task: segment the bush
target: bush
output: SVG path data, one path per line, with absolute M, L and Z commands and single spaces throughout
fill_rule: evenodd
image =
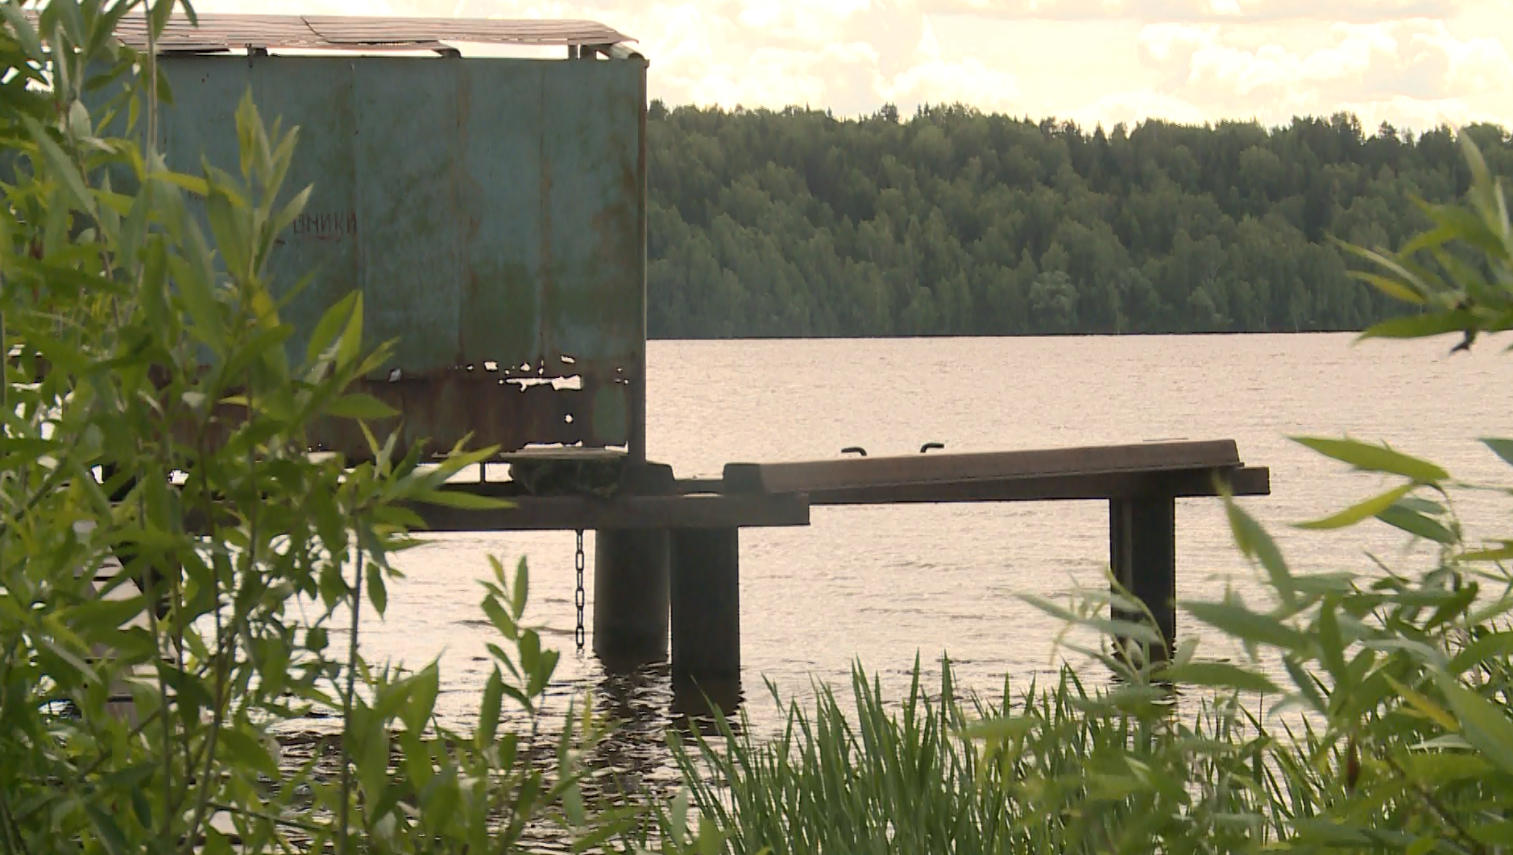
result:
M 300 212 L 307 194 L 282 186 L 295 149 L 296 131 L 266 125 L 249 99 L 236 113 L 242 160 L 235 175 L 207 165 L 195 175 L 170 171 L 153 147 L 160 81 L 151 50 L 139 55 L 111 39 L 123 15 L 147 15 L 154 39 L 176 7 L 174 0 L 52 0 L 32 9 L 6 3 L 0 43 L 9 73 L 0 89 L 5 206 L 0 209 L 0 312 L 6 353 L 0 488 L 0 852 L 229 852 L 234 841 L 252 853 L 298 848 L 395 852 L 511 850 L 546 812 L 588 837 L 612 834 L 619 814 L 586 815 L 573 760 L 576 735 L 570 728 L 556 746 L 498 727 L 506 703 L 535 714 L 558 659 L 521 620 L 528 588 L 523 564 L 511 580 L 496 561 L 481 606 L 500 634 L 474 734 L 449 733 L 432 716 L 439 680 L 435 662 L 410 673 L 364 661 L 358 650 L 363 621 L 385 610 L 393 554 L 414 544 L 412 503 L 468 500 L 440 490 L 446 478 L 493 452 L 450 448 L 437 460 L 392 456 L 393 441 L 371 434 L 368 460 L 308 455 L 307 427 L 321 418 L 371 418 L 389 414 L 375 399 L 346 391 L 353 380 L 385 363 L 390 348 L 363 345 L 361 297 L 357 293 L 329 309 L 304 353 L 295 354 L 264 268 L 277 236 Z M 276 735 L 282 723 L 319 713 L 343 723 L 336 757 L 281 763 Z M 126 117 L 126 137 L 100 136 L 113 117 Z M 85 103 L 113 87 L 121 93 L 94 112 Z

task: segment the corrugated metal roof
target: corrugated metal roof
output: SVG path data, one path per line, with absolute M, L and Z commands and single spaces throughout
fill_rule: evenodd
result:
M 635 40 L 605 25 L 586 20 L 490 19 L 264 15 L 200 13 L 197 25 L 175 13 L 158 41 L 160 51 L 210 52 L 244 48 L 285 49 L 434 49 L 447 43 L 551 46 L 613 45 Z M 146 49 L 146 24 L 141 16 L 131 15 L 117 25 L 117 36 L 136 49 Z

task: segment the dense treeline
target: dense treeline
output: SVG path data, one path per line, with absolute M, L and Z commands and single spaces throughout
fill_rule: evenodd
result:
M 1402 308 L 1347 275 L 1347 256 L 1330 238 L 1373 247 L 1397 246 L 1427 222 L 1410 199 L 1445 201 L 1464 193 L 1471 176 L 1450 129 L 1414 135 L 1385 125 L 1368 137 L 1353 116 L 1299 120 L 1276 130 L 1245 122 L 1197 128 L 1155 121 L 1088 132 L 1071 123 L 1048 120 L 1038 124 L 957 106 L 924 108 L 905 121 L 890 107 L 867 119 L 840 121 L 824 112 L 791 108 L 780 112 L 665 107 L 653 101 L 649 124 L 649 325 L 654 337 L 833 336 L 1355 330 Z M 1482 124 L 1469 129 L 1497 173 L 1513 174 L 1513 142 L 1502 128 Z

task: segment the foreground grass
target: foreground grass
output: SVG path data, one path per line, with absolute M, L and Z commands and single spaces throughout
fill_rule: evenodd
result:
M 1284 837 L 1293 819 L 1312 816 L 1337 788 L 1321 773 L 1331 765 L 1311 731 L 1276 739 L 1257 718 L 1230 701 L 1197 698 L 1180 702 L 1164 689 L 1146 686 L 1092 692 L 1068 669 L 1050 686 L 1035 685 L 989 702 L 958 694 L 948 663 L 934 696 L 923 687 L 917 662 L 909 690 L 901 704 L 885 697 L 877 681 L 855 667 L 847 700 L 822 686 L 811 708 L 789 702 L 782 735 L 764 742 L 721 720 L 710 737 L 673 738 L 673 755 L 690 789 L 692 806 L 727 830 L 726 851 L 734 853 L 863 853 L 1169 852 L 1238 851 Z M 675 833 L 664 816 L 662 833 Z

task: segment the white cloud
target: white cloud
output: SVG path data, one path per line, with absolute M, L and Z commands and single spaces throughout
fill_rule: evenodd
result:
M 1137 41 L 1137 48 L 1142 59 L 1157 66 L 1179 65 L 1185 67 L 1196 52 L 1214 41 L 1218 33 L 1216 26 L 1173 23 L 1149 24 L 1140 31 Z
M 1421 32 L 1416 33 L 1411 37 L 1415 46 L 1421 46 L 1429 52 L 1441 54 L 1448 60 L 1447 83 L 1454 88 L 1467 90 L 1506 90 L 1513 86 L 1513 59 L 1506 44 L 1491 37 L 1477 37 L 1462 41 L 1451 35 L 1442 22 L 1435 22 Z
M 846 115 L 869 114 L 889 100 L 907 114 L 919 103 L 960 102 L 1017 115 L 1070 116 L 1085 124 L 1131 122 L 1151 116 L 1190 123 L 1235 118 L 1283 124 L 1294 115 L 1359 110 L 1368 128 L 1383 119 L 1414 126 L 1489 117 L 1513 125 L 1513 0 L 259 0 L 199 0 L 204 10 L 505 17 L 567 17 L 600 20 L 634 37 L 651 62 L 650 93 L 671 103 L 758 107 L 806 104 Z
M 1383 26 L 1335 24 L 1331 29 L 1333 43 L 1322 49 L 1297 53 L 1279 44 L 1266 44 L 1252 50 L 1227 44 L 1217 28 L 1209 28 L 1188 58 L 1189 85 L 1242 96 L 1265 90 L 1280 92 L 1297 88 L 1325 85 L 1338 81 L 1363 78 L 1375 63 L 1392 63 L 1402 58 L 1398 42 Z
M 976 106 L 987 111 L 1016 112 L 1022 94 L 1015 75 L 988 68 L 978 59 L 969 57 L 963 60 L 948 62 L 937 59 L 924 62 L 889 80 L 879 80 L 876 89 L 887 101 L 907 105 L 928 102 L 938 104 L 959 102 Z
M 1473 107 L 1461 99 L 1422 100 L 1398 96 L 1382 100 L 1340 103 L 1335 109 L 1357 115 L 1366 131 L 1373 132 L 1384 121 L 1400 129 L 1427 130 L 1443 125 L 1457 127 L 1476 122 L 1491 122 L 1509 126 L 1509 117 Z
M 1082 126 L 1091 127 L 1100 124 L 1108 128 L 1121 122 L 1131 126 L 1148 119 L 1159 119 L 1180 124 L 1203 124 L 1208 118 L 1201 108 L 1174 95 L 1149 88 L 1107 95 L 1073 110 L 1069 116 Z
M 803 42 L 813 42 L 836 36 L 849 18 L 866 10 L 869 5 L 868 0 L 828 0 L 824 2 L 809 0 L 739 0 L 735 21 L 749 32 L 759 32 L 768 37 Z
M 1213 24 L 1155 24 L 1142 27 L 1138 39 L 1140 61 L 1162 77 L 1165 91 L 1198 106 L 1210 117 L 1246 104 L 1265 122 L 1286 122 L 1292 115 L 1328 113 L 1361 109 L 1363 123 L 1390 116 L 1394 122 L 1413 115 L 1415 124 L 1488 112 L 1470 103 L 1513 85 L 1513 60 L 1505 44 L 1491 37 L 1459 38 L 1441 21 L 1422 18 L 1369 24 L 1335 23 L 1322 30 L 1301 25 L 1239 28 Z
M 1325 3 L 1314 0 L 931 0 L 926 11 L 944 14 L 965 14 L 1014 19 L 1081 20 L 1119 18 L 1144 22 L 1249 21 L 1273 21 L 1295 19 L 1366 22 L 1416 17 L 1440 17 L 1452 14 L 1459 8 L 1493 0 L 1331 0 Z

